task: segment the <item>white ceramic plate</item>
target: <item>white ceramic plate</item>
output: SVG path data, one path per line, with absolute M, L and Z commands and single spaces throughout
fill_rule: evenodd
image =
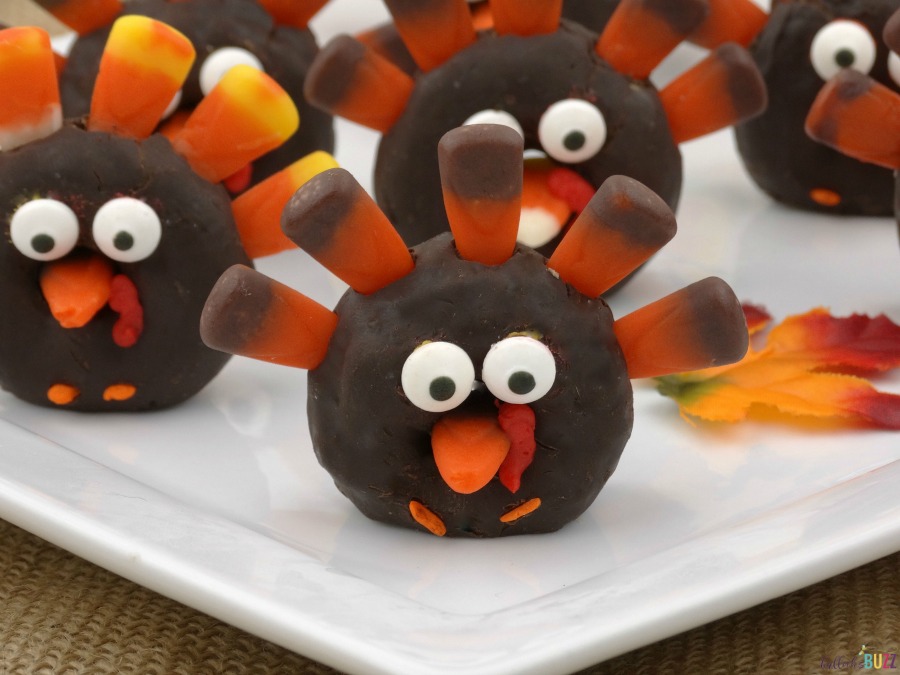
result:
M 873 431 L 818 432 L 774 425 L 691 426 L 648 383 L 636 383 L 635 431 L 616 473 L 586 515 L 556 534 L 487 541 L 446 540 L 368 522 L 339 494 L 312 454 L 305 418 L 305 373 L 235 358 L 201 395 L 176 410 L 142 415 L 84 415 L 34 408 L 0 393 L 0 516 L 112 571 L 274 642 L 349 672 L 504 674 L 570 672 L 812 583 L 900 549 L 900 435 Z M 886 219 L 836 219 L 790 211 L 770 203 L 744 177 L 727 132 L 685 146 L 686 181 L 677 238 L 610 303 L 618 316 L 710 273 L 729 280 L 741 298 L 765 305 L 778 318 L 824 304 L 838 314 L 883 312 L 900 322 L 900 253 L 894 223 Z M 262 262 L 261 270 L 331 306 L 341 288 L 301 252 L 289 252 Z M 367 186 L 375 135 L 341 122 L 338 156 Z M 340 0 L 321 19 L 326 33 L 341 22 Z M 879 386 L 900 393 L 900 377 L 880 381 Z

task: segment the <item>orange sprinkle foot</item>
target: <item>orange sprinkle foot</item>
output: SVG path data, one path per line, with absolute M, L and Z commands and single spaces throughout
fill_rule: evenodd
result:
M 412 516 L 419 524 L 436 536 L 444 536 L 446 533 L 446 526 L 440 518 L 425 506 L 419 502 L 412 500 L 409 504 L 409 509 Z
M 47 390 L 47 398 L 53 403 L 57 405 L 66 405 L 70 403 L 78 397 L 80 393 L 79 389 L 73 386 L 66 384 L 54 384 Z
M 506 523 L 510 523 L 533 512 L 539 508 L 541 504 L 540 498 L 533 498 L 529 500 L 500 516 L 500 521 Z
M 104 401 L 124 401 L 130 399 L 136 392 L 136 387 L 130 384 L 115 384 L 109 386 L 104 390 L 103 397 Z
M 834 207 L 839 206 L 842 200 L 841 197 L 837 192 L 824 188 L 813 188 L 809 194 L 810 198 L 819 205 L 827 207 Z

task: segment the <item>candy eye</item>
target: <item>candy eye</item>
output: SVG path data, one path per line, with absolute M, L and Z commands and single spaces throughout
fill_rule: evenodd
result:
M 811 44 L 810 57 L 813 66 L 819 76 L 824 80 L 828 80 L 844 68 L 852 68 L 865 74 L 869 72 L 874 64 L 876 56 L 876 43 L 867 29 L 861 24 L 855 21 L 842 19 L 830 22 L 817 32 Z
M 252 53 L 242 48 L 236 47 L 222 47 L 212 52 L 205 60 L 199 71 L 199 81 L 201 89 L 204 95 L 208 95 L 228 70 L 237 65 L 247 65 L 264 72 L 264 68 L 260 60 Z
M 541 118 L 538 128 L 539 139 L 545 151 L 556 160 L 568 163 L 576 163 L 586 161 L 595 155 L 603 146 L 606 140 L 607 128 L 603 115 L 594 105 L 582 99 L 566 99 L 555 103 L 546 110 Z
M 521 126 L 515 117 L 509 113 L 501 110 L 487 109 L 478 112 L 469 117 L 463 124 L 463 126 L 477 124 L 494 124 L 506 126 L 516 131 L 521 136 L 525 136 Z
M 430 342 L 422 345 L 413 351 L 405 361 L 401 374 L 401 385 L 408 399 L 419 408 L 431 412 L 442 412 L 450 410 L 458 406 L 468 397 L 474 383 L 474 366 L 465 351 L 456 345 L 446 342 Z
M 51 199 L 35 199 L 24 204 L 16 210 L 10 221 L 10 237 L 15 248 L 29 258 L 41 261 L 55 260 L 64 256 L 72 250 L 77 242 L 79 234 L 78 218 L 71 208 L 59 201 Z
M 502 401 L 510 403 L 529 403 L 542 397 L 549 391 L 555 381 L 556 371 L 555 359 L 549 348 L 538 340 L 525 336 L 513 336 L 500 341 L 492 346 L 485 358 L 482 370 L 482 379 L 492 394 Z
M 144 202 L 134 198 L 125 197 L 113 199 L 106 203 L 97 211 L 93 223 L 93 234 L 94 240 L 100 250 L 111 259 L 122 262 L 136 262 L 149 257 L 156 249 L 161 237 L 161 225 L 159 217 L 153 209 Z
M 894 83 L 900 86 L 900 55 L 892 51 L 889 54 L 887 64 L 889 73 Z

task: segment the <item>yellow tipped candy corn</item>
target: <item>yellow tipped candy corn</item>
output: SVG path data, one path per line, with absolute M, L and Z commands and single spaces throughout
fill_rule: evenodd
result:
M 195 51 L 189 39 L 168 25 L 143 16 L 125 16 L 115 22 L 103 54 L 92 100 L 89 126 L 91 130 L 111 132 L 143 139 L 153 133 L 165 111 L 182 86 L 195 59 Z
M 270 77 L 250 66 L 238 65 L 229 70 L 195 110 L 184 126 L 173 138 L 174 148 L 186 158 L 196 172 L 213 182 L 219 182 L 254 160 L 285 142 L 299 128 L 299 113 L 289 95 Z

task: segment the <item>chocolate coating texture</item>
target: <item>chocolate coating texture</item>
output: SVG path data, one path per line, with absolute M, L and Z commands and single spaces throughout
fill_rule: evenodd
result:
M 408 276 L 366 297 L 349 290 L 336 307 L 340 319 L 324 362 L 309 374 L 308 414 L 314 449 L 338 487 L 365 515 L 379 521 L 421 530 L 409 513 L 409 502 L 416 499 L 444 520 L 448 536 L 487 537 L 554 531 L 577 517 L 591 504 L 615 468 L 631 432 L 633 417 L 631 386 L 624 359 L 612 329 L 613 319 L 605 301 L 581 295 L 549 272 L 542 256 L 523 246 L 504 265 L 488 266 L 460 259 L 449 234 L 443 234 L 413 249 L 417 267 Z M 481 365 L 491 345 L 517 331 L 535 331 L 556 357 L 557 374 L 552 389 L 542 398 L 529 404 L 535 413 L 537 450 L 517 493 L 513 494 L 495 477 L 483 488 L 469 495 L 454 493 L 439 475 L 431 449 L 431 429 L 444 414 L 417 409 L 403 394 L 400 377 L 405 360 L 423 340 L 448 340 L 465 350 L 474 365 L 476 380 L 481 379 Z M 494 397 L 484 389 L 473 391 L 457 411 L 496 413 Z M 536 511 L 508 525 L 498 519 L 508 510 L 536 496 L 543 503 Z
M 402 116 L 381 141 L 377 154 L 374 181 L 377 202 L 408 244 L 414 245 L 450 228 L 443 207 L 437 158 L 437 143 L 446 132 L 463 124 L 474 113 L 491 108 L 512 113 L 524 131 L 525 148 L 544 151 L 537 132 L 541 116 L 552 103 L 569 98 L 582 98 L 594 104 L 603 114 L 607 129 L 606 143 L 594 157 L 576 164 L 557 164 L 575 171 L 596 189 L 610 175 L 621 174 L 636 178 L 661 196 L 673 209 L 677 206 L 682 178 L 681 155 L 672 138 L 657 92 L 651 84 L 621 75 L 593 52 L 598 35 L 565 20 L 557 32 L 533 37 L 499 36 L 490 31 L 481 33 L 476 43 L 452 57 L 445 64 L 416 78 L 416 86 Z M 545 254 L 555 249 L 559 237 L 540 250 Z
M 272 17 L 253 0 L 188 0 L 177 2 L 162 0 L 131 0 L 122 14 L 147 16 L 171 25 L 189 38 L 197 51 L 197 58 L 184 84 L 180 109 L 193 110 L 203 97 L 199 81 L 200 70 L 207 56 L 221 47 L 240 47 L 253 53 L 263 65 L 265 71 L 289 94 L 299 110 L 301 121 L 300 129 L 285 143 L 253 163 L 253 185 L 314 150 L 333 151 L 334 137 L 332 116 L 308 104 L 303 95 L 303 86 L 308 68 L 319 50 L 311 31 L 274 24 Z M 91 97 L 103 49 L 109 36 L 110 28 L 104 28 L 79 38 L 74 44 L 61 78 L 60 91 L 65 114 L 69 117 L 81 116 L 89 112 Z
M 768 23 L 750 47 L 769 90 L 769 107 L 763 114 L 735 128 L 737 146 L 746 169 L 757 184 L 774 199 L 804 209 L 836 213 L 870 215 L 889 215 L 893 209 L 893 179 L 889 170 L 855 160 L 810 139 L 804 131 L 804 121 L 815 98 L 824 83 L 814 69 L 810 57 L 811 44 L 816 33 L 831 21 L 844 18 L 860 22 L 870 31 L 877 46 L 877 55 L 870 76 L 895 90 L 897 86 L 890 77 L 887 66 L 888 50 L 881 40 L 881 33 L 887 19 L 898 6 L 897 0 L 851 0 L 818 2 L 781 2 L 774 6 Z M 810 192 L 815 189 L 826 189 L 840 194 L 840 204 L 826 207 L 810 198 Z
M 47 398 L 48 387 L 61 382 L 77 387 L 82 393 L 64 409 L 85 411 L 144 410 L 169 407 L 194 395 L 223 367 L 229 356 L 209 349 L 201 343 L 198 326 L 202 307 L 218 276 L 233 263 L 250 264 L 237 235 L 226 190 L 199 178 L 173 150 L 166 139 L 156 134 L 142 143 L 69 125 L 51 136 L 0 155 L 0 220 L 4 229 L 0 250 L 0 317 L 0 385 L 18 397 L 35 404 L 53 406 Z M 124 274 L 135 284 L 144 313 L 144 329 L 134 347 L 121 348 L 112 341 L 112 327 L 119 316 L 107 306 L 82 328 L 63 329 L 51 314 L 38 282 L 44 263 L 25 257 L 10 242 L 9 221 L 17 206 L 36 197 L 61 200 L 78 215 L 81 236 L 73 254 L 99 251 L 91 235 L 91 225 L 98 208 L 111 199 L 124 196 L 143 200 L 155 210 L 162 224 L 162 237 L 156 250 L 144 261 L 114 264 L 116 273 Z M 127 401 L 103 401 L 102 394 L 107 385 L 129 383 L 137 388 L 136 394 Z

